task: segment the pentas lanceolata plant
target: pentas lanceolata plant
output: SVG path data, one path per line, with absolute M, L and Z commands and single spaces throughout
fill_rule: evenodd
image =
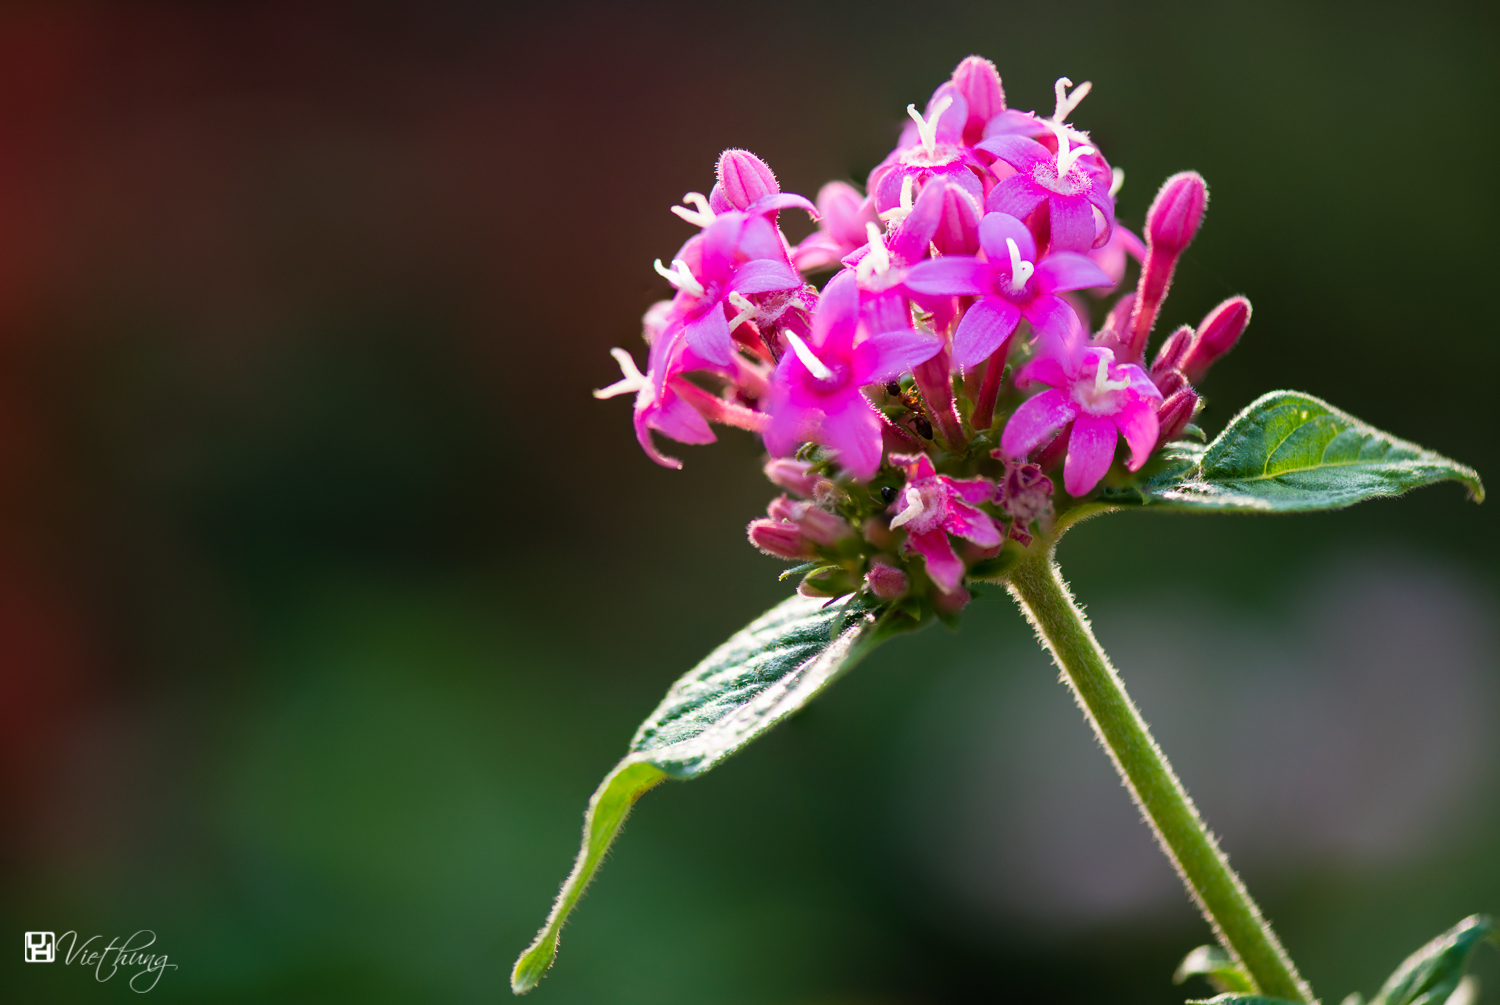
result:
M 591 800 L 579 858 L 537 940 L 518 961 L 511 981 L 518 994 L 534 987 L 554 958 L 560 929 L 636 799 L 661 780 L 700 775 L 792 713 L 879 642 L 937 619 L 954 621 L 981 583 L 1004 584 L 1037 630 L 1220 943 L 1191 953 L 1177 977 L 1205 976 L 1227 1000 L 1312 1002 L 1312 994 L 1204 825 L 1065 586 L 1051 557 L 1058 538 L 1087 515 L 1132 508 L 1258 513 L 1326 510 L 1444 480 L 1458 480 L 1482 500 L 1480 479 L 1471 469 L 1377 430 L 1307 394 L 1272 391 L 1235 416 L 1211 443 L 1193 422 L 1205 403 L 1198 388 L 1250 323 L 1250 301 L 1237 295 L 1151 345 L 1179 260 L 1201 229 L 1209 199 L 1206 181 L 1191 170 L 1167 178 L 1148 210 L 1140 238 L 1114 218 L 1123 173 L 1072 120 L 1092 84 L 1058 79 L 1051 114 L 1010 110 L 993 64 L 970 56 L 909 120 L 895 149 L 870 173 L 864 194 L 843 181 L 826 184 L 814 202 L 783 191 L 769 165 L 744 149 L 723 152 L 710 193 L 689 192 L 672 211 L 695 231 L 658 272 L 673 293 L 645 315 L 646 371 L 616 348 L 623 377 L 595 396 L 634 395 L 635 436 L 654 462 L 681 467 L 657 442 L 712 443 L 714 423 L 751 431 L 765 443 L 765 476 L 782 491 L 747 529 L 752 546 L 793 564 L 799 593 L 752 623 L 677 682 Z M 1382 1005 L 1439 1002 L 1458 986 L 1468 952 L 1492 927 L 1476 915 L 1410 958 L 1374 1000 Z M 780 228 L 783 213 L 808 213 L 819 229 L 795 245 Z M 1134 260 L 1135 288 L 1120 291 Z

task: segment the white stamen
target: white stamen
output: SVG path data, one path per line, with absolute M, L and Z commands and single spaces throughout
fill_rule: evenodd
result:
M 1053 132 L 1057 138 L 1058 144 L 1058 150 L 1056 159 L 1057 175 L 1059 179 L 1067 175 L 1076 161 L 1083 156 L 1098 153 L 1095 149 L 1089 146 L 1081 146 L 1070 149 L 1068 138 L 1068 130 L 1058 123 L 1050 121 L 1044 122 Z
M 1064 123 L 1085 97 L 1091 92 L 1092 82 L 1086 81 L 1076 87 L 1070 96 L 1066 88 L 1072 87 L 1072 81 L 1066 77 L 1057 78 L 1054 86 L 1056 101 L 1054 114 L 1051 121 L 1060 125 Z
M 691 203 L 697 206 L 696 211 L 683 206 L 672 206 L 671 211 L 685 221 L 693 225 L 705 228 L 711 224 L 716 218 L 716 214 L 712 211 L 706 198 L 703 194 L 696 192 L 687 192 L 682 199 L 683 203 Z
M 1094 393 L 1096 397 L 1108 392 L 1124 390 L 1130 386 L 1129 379 L 1123 379 L 1115 381 L 1108 380 L 1108 362 L 1102 354 L 1098 359 L 1095 377 Z
M 826 380 L 832 377 L 833 373 L 823 362 L 818 359 L 811 349 L 799 335 L 789 329 L 783 329 L 782 333 L 790 344 L 797 357 L 815 378 L 821 380 Z
M 609 351 L 621 368 L 622 379 L 604 388 L 594 390 L 592 395 L 598 399 L 605 399 L 623 394 L 637 393 L 648 384 L 648 379 L 638 369 L 629 353 L 618 347 Z
M 679 259 L 674 259 L 670 270 L 663 266 L 659 258 L 654 261 L 654 269 L 669 282 L 676 289 L 685 290 L 695 296 L 702 296 L 705 291 L 703 286 L 696 278 L 683 260 Z
M 917 111 L 914 104 L 908 104 L 907 111 L 918 127 L 921 143 L 929 157 L 935 156 L 936 140 L 935 135 L 938 121 L 942 115 L 952 104 L 952 95 L 944 94 L 933 104 L 931 114 L 925 118 Z
M 731 332 L 757 313 L 758 307 L 738 291 L 731 291 L 727 298 L 731 305 L 735 307 L 738 312 L 729 322 L 729 328 Z
M 903 496 L 905 505 L 901 512 L 890 521 L 890 528 L 900 527 L 922 515 L 925 509 L 921 493 L 915 487 L 909 486 L 905 489 Z
M 866 222 L 866 228 L 869 247 L 869 251 L 861 263 L 869 262 L 871 270 L 876 273 L 884 273 L 888 271 L 891 265 L 889 254 L 878 226 L 872 222 Z
M 1034 273 L 1035 267 L 1034 263 L 1024 260 L 1014 239 L 1006 237 L 1006 242 L 1012 268 L 1011 285 L 1013 291 L 1018 293 L 1022 291 L 1027 283 Z
M 1125 180 L 1125 173 L 1123 168 L 1113 166 L 1111 183 L 1108 194 L 1113 199 L 1122 187 Z
M 899 205 L 878 214 L 880 220 L 888 224 L 896 224 L 902 221 L 911 211 L 914 205 L 914 194 L 915 176 L 908 174 L 903 177 L 902 182 Z

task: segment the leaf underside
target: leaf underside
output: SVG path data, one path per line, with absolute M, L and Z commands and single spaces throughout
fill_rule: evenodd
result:
M 1463 920 L 1407 958 L 1387 980 L 1369 1005 L 1442 1005 L 1454 991 L 1463 977 L 1469 956 L 1482 939 L 1494 932 L 1493 919 L 1482 915 L 1474 915 Z
M 842 604 L 795 596 L 779 604 L 724 643 L 675 684 L 637 732 L 626 755 L 597 788 L 586 811 L 583 840 L 574 868 L 564 883 L 545 926 L 513 967 L 512 992 L 523 995 L 538 983 L 555 957 L 560 929 L 586 887 L 639 796 L 668 778 L 689 779 L 708 771 L 806 704 L 878 643 L 916 623 L 881 612 L 855 597 Z
M 1449 480 L 1461 482 L 1475 502 L 1484 500 L 1483 486 L 1476 470 L 1383 432 L 1310 395 L 1286 390 L 1266 394 L 1238 414 L 1207 447 L 1180 440 L 1172 444 L 1129 484 L 1104 489 L 1101 497 L 1104 502 L 1180 510 L 1260 513 L 1332 510 L 1375 498 L 1396 496 L 1414 488 Z

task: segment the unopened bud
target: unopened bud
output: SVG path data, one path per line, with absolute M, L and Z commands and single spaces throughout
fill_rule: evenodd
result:
M 1221 303 L 1208 313 L 1198 327 L 1196 337 L 1181 366 L 1190 381 L 1198 381 L 1216 360 L 1232 349 L 1249 323 L 1252 311 L 1250 302 L 1244 296 L 1236 296 Z
M 1194 337 L 1193 329 L 1186 325 L 1177 329 L 1161 346 L 1151 368 L 1151 375 L 1155 378 L 1157 374 L 1180 368 L 1182 359 L 1191 347 Z
M 747 527 L 747 536 L 752 545 L 766 554 L 791 560 L 807 560 L 817 557 L 812 543 L 795 524 L 763 518 L 751 521 Z
M 866 582 L 873 594 L 881 599 L 890 600 L 898 598 L 906 593 L 909 584 L 906 574 L 898 568 L 878 561 L 872 562 L 865 576 Z
M 1190 387 L 1183 387 L 1166 398 L 1158 411 L 1158 420 L 1160 431 L 1156 447 L 1158 448 L 1179 437 L 1192 418 L 1199 404 L 1199 395 Z
M 965 142 L 973 142 L 983 135 L 984 124 L 1005 110 L 1006 106 L 1001 80 L 995 66 L 990 60 L 977 56 L 971 56 L 964 59 L 953 72 L 951 82 L 968 104 L 968 123 L 965 128 Z M 976 139 L 970 139 L 971 132 Z
M 1186 248 L 1194 238 L 1201 224 L 1208 197 L 1207 183 L 1197 172 L 1189 171 L 1175 174 L 1165 182 L 1152 204 L 1147 217 L 1147 239 L 1151 249 L 1177 254 Z
M 974 255 L 979 248 L 978 227 L 983 214 L 980 206 L 972 195 L 958 186 L 934 181 L 928 185 L 938 184 L 942 199 L 941 215 L 930 243 L 943 255 Z
M 1188 387 L 1189 383 L 1185 375 L 1181 370 L 1173 368 L 1158 372 L 1153 371 L 1152 378 L 1158 389 L 1164 397 L 1168 397 L 1184 387 Z
M 1128 292 L 1120 297 L 1111 308 L 1104 323 L 1103 330 L 1112 331 L 1122 336 L 1126 333 L 1130 318 L 1133 313 L 1136 296 L 1136 292 Z
M 816 486 L 823 476 L 812 470 L 812 463 L 786 458 L 771 458 L 764 467 L 764 472 L 769 480 L 776 485 L 805 498 L 813 497 Z
M 817 545 L 830 546 L 853 535 L 852 529 L 846 520 L 819 507 L 815 503 L 790 499 L 783 495 L 771 502 L 768 508 L 768 516 L 773 520 L 784 521 L 795 526 L 803 534 Z
M 961 586 L 950 592 L 934 591 L 931 596 L 931 601 L 936 612 L 940 615 L 953 615 L 959 613 L 972 599 L 971 594 Z
M 711 194 L 710 205 L 718 213 L 729 209 L 744 210 L 759 198 L 780 193 L 780 186 L 768 165 L 756 155 L 742 149 L 728 149 L 722 153 L 717 166 L 718 182 Z M 725 206 L 713 205 L 721 199 Z
M 1116 357 L 1122 362 L 1139 362 L 1143 357 L 1146 342 L 1170 286 L 1176 263 L 1182 252 L 1192 241 L 1200 226 L 1207 200 L 1207 185 L 1197 172 L 1183 172 L 1169 178 L 1158 193 L 1148 213 L 1146 233 L 1148 246 L 1138 286 L 1137 297 L 1125 340 L 1126 352 Z

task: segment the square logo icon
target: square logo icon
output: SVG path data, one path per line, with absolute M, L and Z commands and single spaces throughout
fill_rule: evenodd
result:
M 25 961 L 30 963 L 55 962 L 56 938 L 53 932 L 26 932 L 25 937 Z

